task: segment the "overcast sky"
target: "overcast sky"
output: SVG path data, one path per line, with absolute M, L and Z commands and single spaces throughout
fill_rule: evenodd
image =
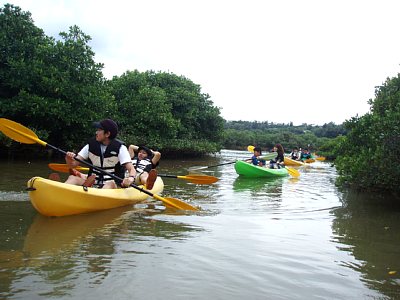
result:
M 202 92 L 209 94 L 215 106 L 220 107 L 222 116 L 228 120 L 268 121 L 278 123 L 311 124 L 320 125 L 330 122 L 338 124 L 357 115 L 361 116 L 369 111 L 368 99 L 374 98 L 375 86 L 379 86 L 389 77 L 396 77 L 399 71 L 400 57 L 399 20 L 400 0 L 337 0 L 333 1 L 317 0 L 244 0 L 129 0 L 125 1 L 73 0 L 11 0 L 0 2 L 13 4 L 31 13 L 36 26 L 42 28 L 47 35 L 57 37 L 59 32 L 68 30 L 69 26 L 76 25 L 92 37 L 91 46 L 96 54 L 96 62 L 104 63 L 103 73 L 108 78 L 121 75 L 128 70 L 150 70 L 168 72 L 185 76 L 202 87 Z

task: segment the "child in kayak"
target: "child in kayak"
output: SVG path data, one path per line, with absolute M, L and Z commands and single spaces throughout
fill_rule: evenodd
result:
M 297 147 L 294 147 L 291 153 L 290 154 L 290 158 L 293 160 L 300 160 L 301 154 L 301 152 L 299 152 Z
M 128 149 L 131 159 L 132 163 L 136 170 L 137 174 L 135 180 L 136 184 L 145 184 L 147 189 L 152 189 L 155 181 L 157 177 L 157 172 L 155 169 L 159 163 L 161 157 L 161 153 L 157 151 L 154 151 L 145 146 L 130 145 Z
M 305 148 L 301 153 L 301 160 L 303 160 L 303 161 L 311 158 L 311 155 L 308 148 Z
M 253 151 L 254 151 L 254 154 L 251 159 L 251 163 L 254 165 L 259 166 L 264 166 L 266 165 L 266 161 L 259 157 L 262 155 L 262 151 L 260 147 L 255 147 Z

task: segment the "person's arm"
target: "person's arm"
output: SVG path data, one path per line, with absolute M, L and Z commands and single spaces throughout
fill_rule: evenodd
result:
M 153 155 L 152 159 L 151 160 L 154 167 L 158 165 L 156 164 L 160 161 L 161 157 L 161 153 L 160 152 L 151 150 Z
M 133 145 L 130 145 L 128 149 L 130 157 L 133 158 L 135 156 L 135 152 L 138 150 L 138 146 L 131 144 Z
M 129 174 L 129 176 L 123 179 L 122 184 L 120 184 L 124 187 L 128 187 L 134 183 L 136 175 L 136 171 L 131 162 L 127 162 L 129 163 L 124 164 L 124 166 L 128 172 Z
M 285 164 L 284 163 L 284 154 L 282 153 L 283 154 L 278 154 L 277 159 L 277 163 L 279 163 L 281 165 Z
M 123 179 L 122 184 L 120 184 L 124 187 L 128 187 L 132 184 L 134 183 L 136 175 L 136 171 L 131 161 L 130 155 L 128 150 L 126 146 L 122 145 L 119 152 L 118 157 L 120 164 L 125 167 L 125 168 L 128 172 L 129 176 Z
M 81 160 L 85 160 L 88 158 L 89 152 L 89 145 L 87 145 L 83 148 L 82 148 L 78 154 L 76 154 L 73 152 L 67 152 L 65 158 L 67 165 L 72 168 L 78 167 L 80 163 L 76 160 L 75 161 L 75 157 Z

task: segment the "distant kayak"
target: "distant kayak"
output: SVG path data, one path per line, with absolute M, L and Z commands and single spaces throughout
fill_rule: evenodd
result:
M 292 159 L 288 157 L 284 157 L 284 164 L 288 166 L 303 166 L 305 163 L 301 161 L 295 160 Z
M 306 163 L 311 163 L 315 162 L 315 159 L 311 158 L 306 159 L 302 160 Z
M 253 165 L 253 164 L 242 161 L 236 161 L 236 162 L 234 166 L 237 173 L 238 174 L 243 176 L 252 177 L 278 177 L 287 176 L 289 171 L 285 168 L 277 169 L 272 169 Z

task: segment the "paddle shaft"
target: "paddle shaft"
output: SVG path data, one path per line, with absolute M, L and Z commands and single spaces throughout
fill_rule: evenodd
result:
M 235 163 L 237 161 L 232 161 L 230 162 L 224 163 L 216 165 L 208 166 L 204 168 L 207 168 L 218 167 L 219 166 L 231 164 Z
M 172 178 L 179 178 L 179 176 L 177 175 L 161 174 L 159 174 L 157 175 L 161 177 Z
M 218 181 L 218 178 L 214 177 L 215 176 L 201 175 L 194 174 L 182 175 L 176 175 L 158 174 L 159 177 L 166 177 L 170 178 L 187 180 L 193 183 L 200 184 L 210 184 L 214 183 Z M 50 169 L 54 170 L 55 171 L 65 173 L 69 173 L 71 167 L 66 164 L 54 163 L 49 163 L 48 165 Z M 77 167 L 72 168 L 79 171 L 87 172 L 90 169 L 87 167 L 77 166 Z

